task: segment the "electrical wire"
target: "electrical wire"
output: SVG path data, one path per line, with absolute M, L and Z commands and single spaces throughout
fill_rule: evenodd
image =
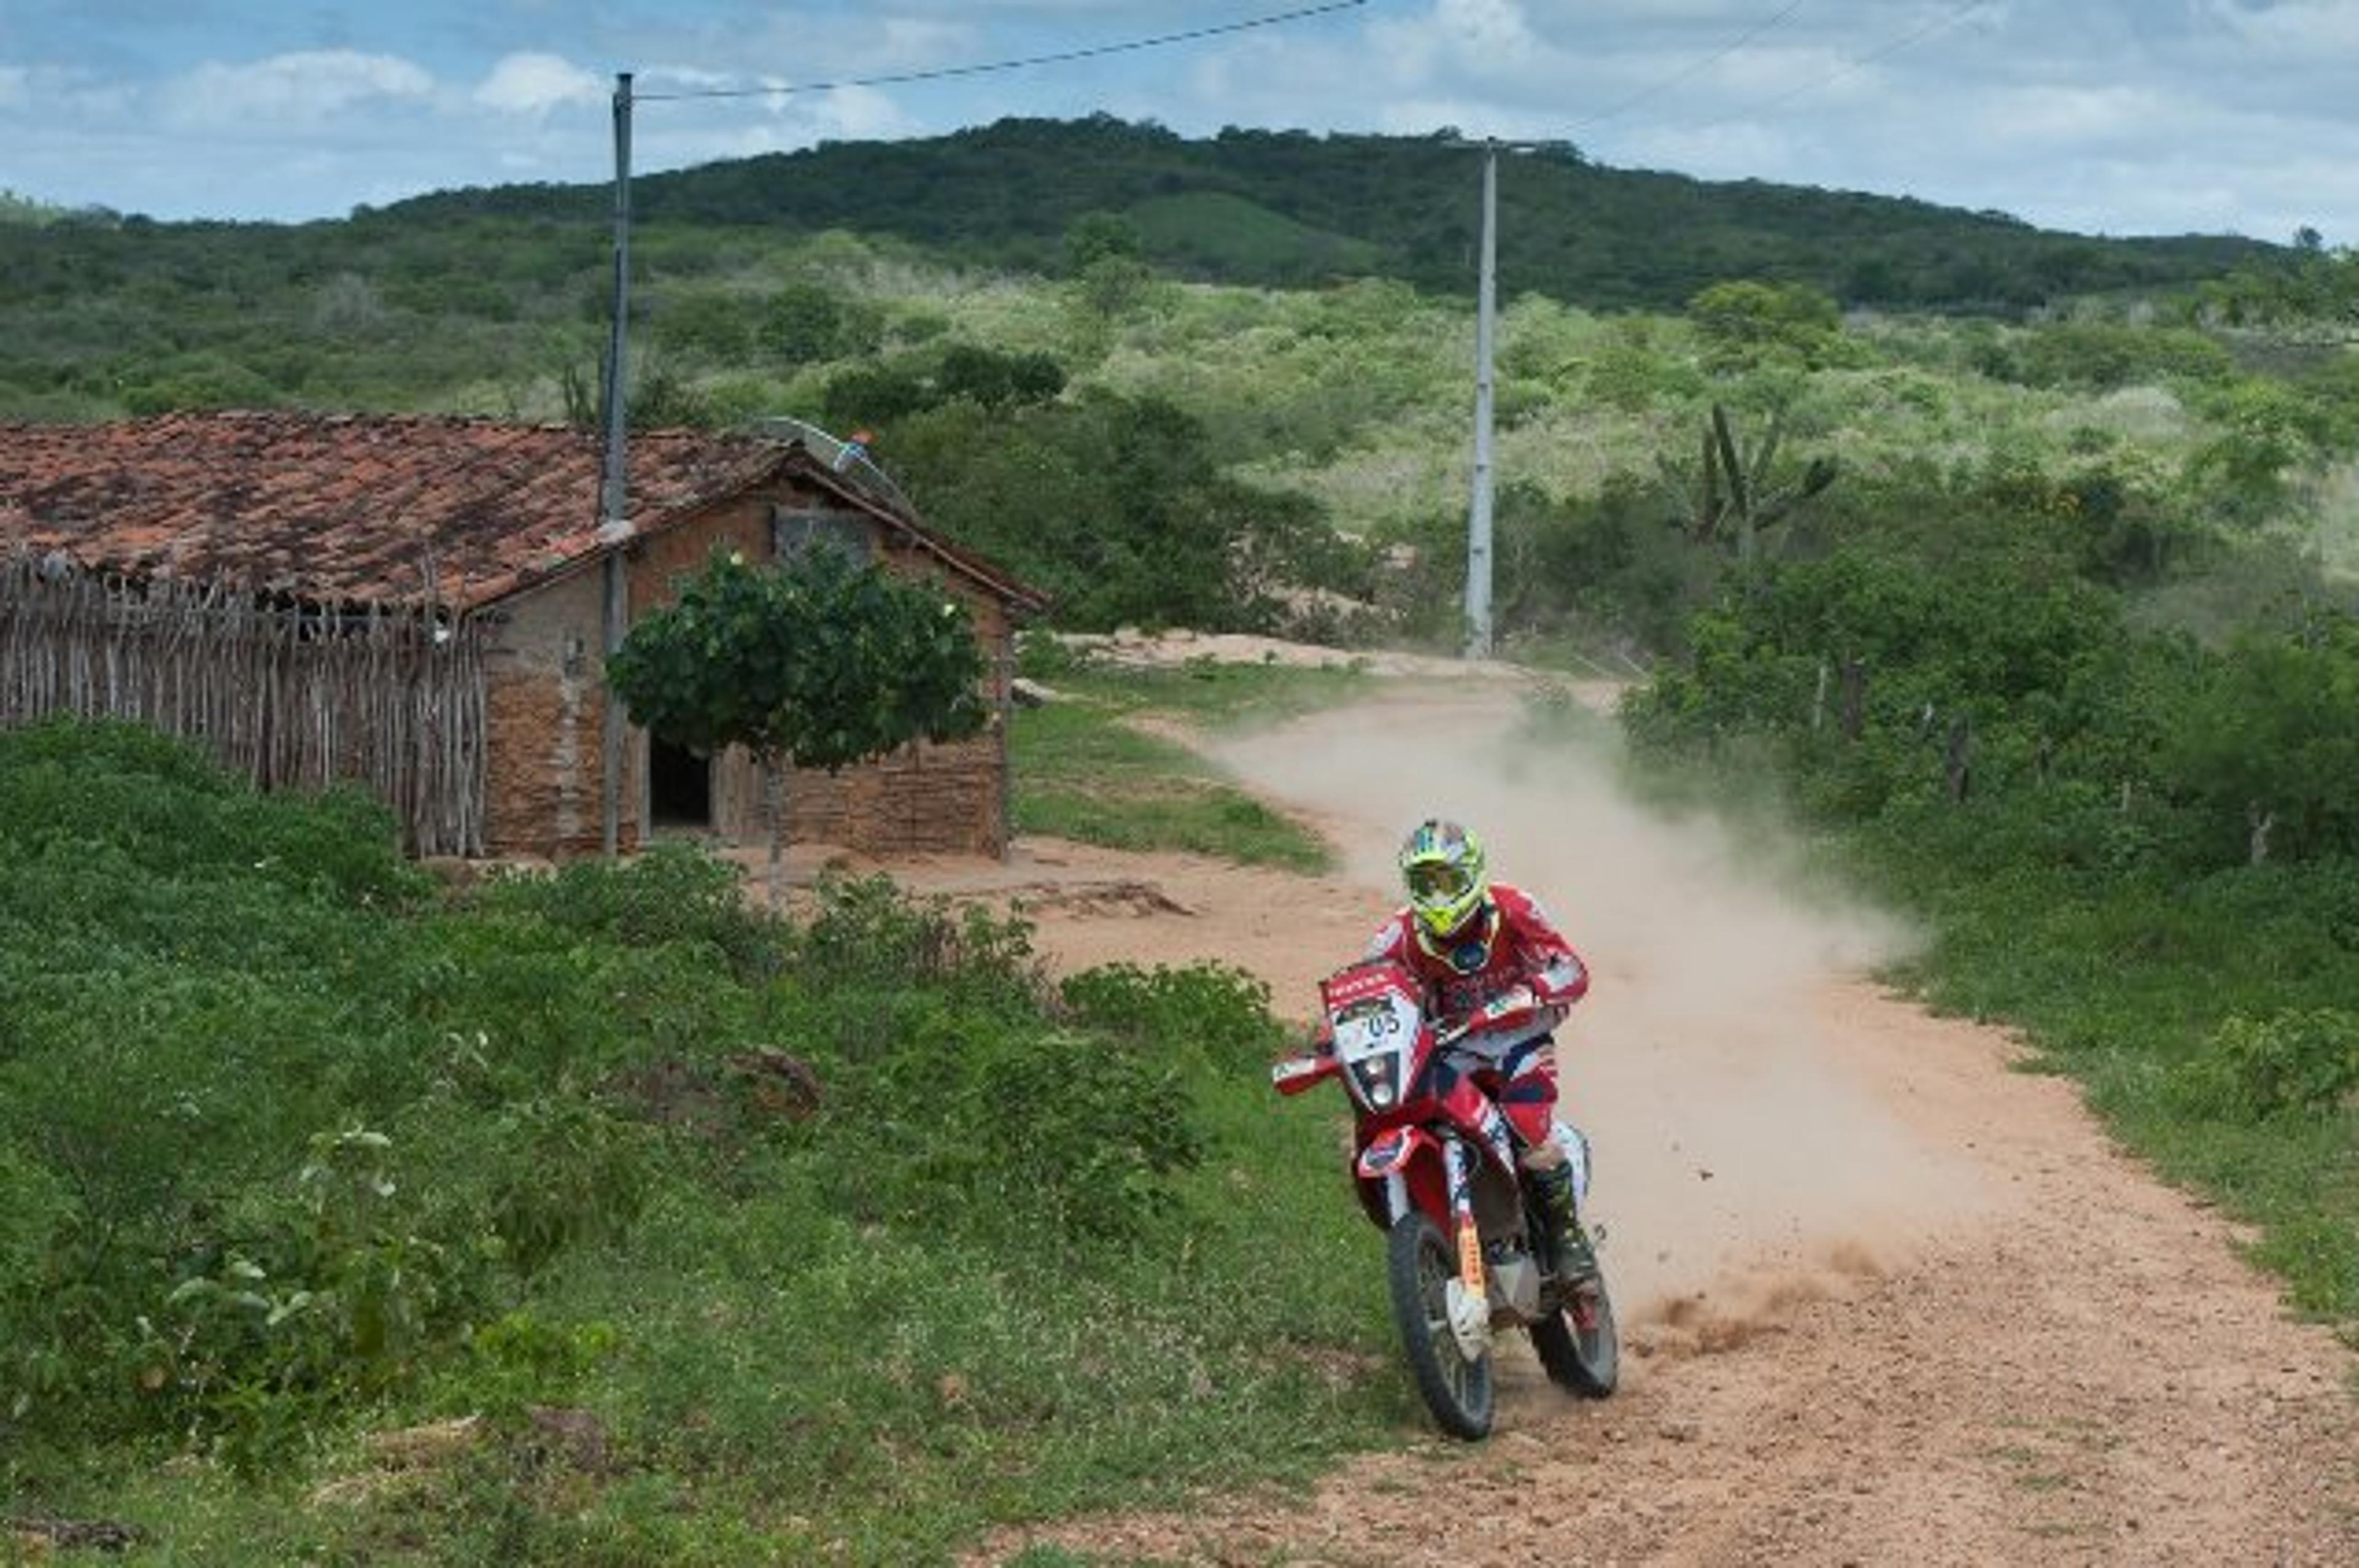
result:
M 1803 0 L 1789 0 L 1786 5 L 1713 52 L 1658 80 L 1639 88 L 1635 93 L 1574 124 L 1569 128 L 1577 132 L 1614 117 L 1732 54 L 1773 27 L 1801 6 Z
M 747 88 L 715 89 L 636 93 L 632 96 L 640 101 L 669 101 L 757 97 L 897 84 L 973 76 L 1169 46 L 1357 8 L 1367 0 L 1327 0 L 1321 3 L 1266 16 L 1148 38 L 993 62 L 928 69 L 833 81 Z
M 1842 81 L 1869 64 L 1890 56 L 1935 33 L 1944 31 L 1987 5 L 1991 0 L 1965 0 L 1960 5 L 1875 49 L 1843 61 L 1839 69 L 1824 76 L 1806 81 L 1786 92 L 1707 120 L 1672 128 L 1690 133 L 1709 129 L 1782 105 L 1804 94 L 1823 90 Z

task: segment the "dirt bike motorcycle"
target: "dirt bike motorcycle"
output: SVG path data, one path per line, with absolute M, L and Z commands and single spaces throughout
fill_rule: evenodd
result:
M 1328 1047 L 1273 1064 L 1272 1085 L 1280 1094 L 1297 1095 L 1329 1078 L 1342 1078 L 1356 1110 L 1353 1170 L 1362 1207 L 1387 1237 L 1387 1269 L 1394 1315 L 1420 1394 L 1444 1432 L 1471 1441 L 1487 1435 L 1494 1417 L 1493 1348 L 1501 1330 L 1525 1329 L 1550 1381 L 1581 1396 L 1602 1399 L 1614 1391 L 1618 1377 L 1618 1334 L 1602 1271 L 1561 1278 L 1549 1266 L 1557 1252 L 1545 1212 L 1520 1179 L 1513 1133 L 1495 1098 L 1496 1080 L 1477 1060 L 1450 1058 L 1451 1048 L 1470 1033 L 1527 1022 L 1540 1012 L 1530 990 L 1516 987 L 1461 1025 L 1439 1030 L 1425 1012 L 1416 979 L 1397 961 L 1380 958 L 1353 964 L 1321 983 Z M 1573 1165 L 1576 1199 L 1586 1200 L 1589 1172 L 1587 1141 L 1560 1120 L 1554 1133 Z

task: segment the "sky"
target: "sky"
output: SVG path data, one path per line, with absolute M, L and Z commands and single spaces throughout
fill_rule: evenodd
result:
M 632 168 L 641 174 L 833 141 L 904 140 L 1015 116 L 1071 119 L 1102 112 L 1200 138 L 1227 127 L 1569 141 L 1598 165 L 1904 196 L 2094 236 L 2231 232 L 2284 243 L 2307 228 L 2333 248 L 2359 245 L 2359 0 L 0 0 L 0 188 L 43 201 L 171 218 L 307 222 L 434 189 L 523 182 L 603 183 L 613 177 L 616 73 L 632 73 Z

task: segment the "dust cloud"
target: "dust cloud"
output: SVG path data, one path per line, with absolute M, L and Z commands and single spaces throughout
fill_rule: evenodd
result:
M 1610 726 L 1593 741 L 1535 741 L 1525 731 L 1516 694 L 1497 690 L 1377 700 L 1218 745 L 1213 754 L 1252 790 L 1302 811 L 1343 849 L 1343 883 L 1365 890 L 1368 930 L 1396 902 L 1392 853 L 1409 826 L 1430 814 L 1457 817 L 1484 838 L 1493 875 L 1535 893 L 1593 968 L 1593 990 L 1560 1033 L 1564 1115 L 1592 1137 L 1599 1175 L 1591 1199 L 1625 1324 L 1705 1351 L 1741 1337 L 1800 1302 L 1902 1262 L 1913 1240 L 1973 1204 L 1978 1177 L 1910 1127 L 1836 1057 L 1822 1014 L 1828 995 L 1911 942 L 1901 923 L 1871 908 L 1805 898 L 1774 871 L 1775 857 L 1710 820 L 1666 819 L 1619 789 L 1609 762 Z

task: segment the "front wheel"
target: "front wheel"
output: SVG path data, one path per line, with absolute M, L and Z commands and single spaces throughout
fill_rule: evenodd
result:
M 1594 1282 L 1593 1293 L 1573 1299 L 1529 1327 L 1530 1337 L 1547 1375 L 1556 1385 L 1584 1397 L 1601 1399 L 1613 1393 L 1618 1382 L 1618 1333 L 1609 1295 L 1601 1274 Z
M 1448 1292 L 1457 1274 L 1457 1254 L 1436 1224 L 1422 1212 L 1414 1210 L 1403 1216 L 1388 1232 L 1388 1275 L 1395 1316 L 1419 1392 L 1444 1432 L 1468 1441 L 1485 1437 L 1492 1427 L 1494 1398 L 1489 1355 L 1468 1358 L 1450 1325 Z

